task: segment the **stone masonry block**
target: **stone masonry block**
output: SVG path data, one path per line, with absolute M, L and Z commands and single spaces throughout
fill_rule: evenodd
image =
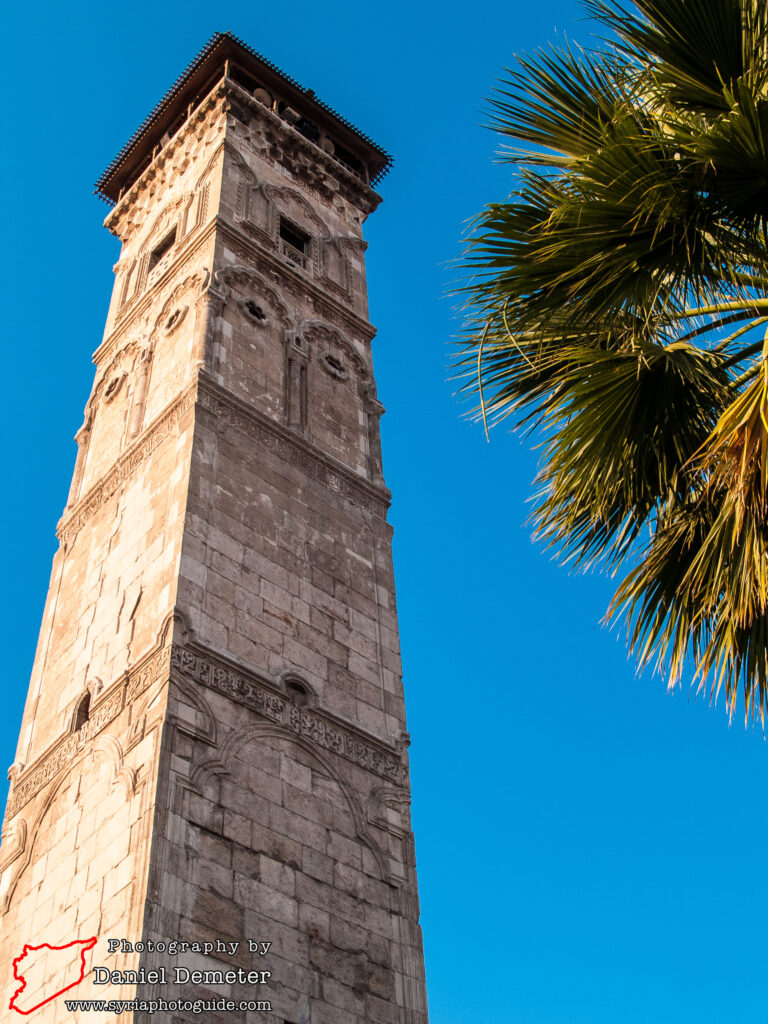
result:
M 271 954 L 256 963 L 244 944 L 230 961 L 273 970 L 269 1020 L 329 1024 L 423 1024 L 424 994 L 417 926 L 403 940 L 395 891 L 380 876 L 383 857 L 402 880 L 409 841 L 369 822 L 370 849 L 357 832 L 377 790 L 394 785 L 382 766 L 352 752 L 398 735 L 405 725 L 386 496 L 370 480 L 377 433 L 361 225 L 378 201 L 364 180 L 343 167 L 325 141 L 319 149 L 232 80 L 223 80 L 212 49 L 208 96 L 182 96 L 196 107 L 183 125 L 169 125 L 163 105 L 138 142 L 140 160 L 152 155 L 151 173 L 118 165 L 120 196 L 107 221 L 123 243 L 106 330 L 95 356 L 96 374 L 70 503 L 65 513 L 18 750 L 38 789 L 20 810 L 28 826 L 28 855 L 0 932 L 0 970 L 8 976 L 17 935 L 124 935 L 129 938 L 274 942 Z M 75 752 L 68 731 L 85 686 L 96 680 L 123 702 L 124 711 L 104 722 L 95 701 Z M 314 693 L 297 743 L 295 711 L 263 695 L 277 693 L 287 672 L 306 678 Z M 382 157 L 325 111 L 318 124 L 334 145 L 345 144 L 374 173 Z M 281 218 L 307 234 L 306 262 L 288 262 Z M 310 725 L 315 715 L 349 734 L 351 746 L 335 751 L 333 734 Z M 260 80 L 258 59 L 229 40 L 241 64 Z M 300 115 L 315 123 L 315 104 L 310 93 L 296 98 Z M 189 1024 L 182 1012 L 158 1016 L 158 1024 Z M 135 772 L 135 796 L 126 799 L 127 768 Z M 409 921 L 417 915 L 415 893 L 403 903 Z M 151 966 L 156 956 L 136 954 L 130 966 Z M 205 1024 L 230 1024 L 225 1015 L 212 1012 Z M 270 72 L 280 103 L 281 75 Z M 221 994 L 198 985 L 187 993 Z

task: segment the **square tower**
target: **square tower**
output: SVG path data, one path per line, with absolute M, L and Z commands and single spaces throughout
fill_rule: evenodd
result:
M 104 223 L 122 241 L 113 294 L 83 425 L 24 715 L 0 849 L 0 971 L 11 996 L 14 961 L 25 946 L 97 939 L 84 955 L 87 976 L 66 995 L 79 998 L 236 1002 L 229 1011 L 135 1010 L 118 1019 L 171 1024 L 196 1020 L 305 1024 L 426 1024 L 426 1001 L 409 799 L 408 763 L 386 489 L 382 475 L 377 398 L 370 351 L 362 223 L 381 201 L 372 187 L 390 166 L 386 153 L 302 87 L 229 34 L 216 34 L 101 177 L 97 189 L 114 206 Z M 58 981 L 55 952 L 47 950 L 17 1008 L 49 996 Z M 46 1024 L 73 1020 L 61 996 L 34 1012 Z M 118 973 L 96 986 L 94 965 Z M 255 969 L 269 976 L 258 983 L 240 980 Z M 235 982 L 218 983 L 215 972 L 236 972 Z M 92 1012 L 89 1021 L 113 1021 L 115 1014 Z

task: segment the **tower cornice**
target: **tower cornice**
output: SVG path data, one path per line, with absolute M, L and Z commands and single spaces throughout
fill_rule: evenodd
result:
M 104 221 L 104 226 L 123 241 L 137 213 L 141 200 L 145 198 L 152 200 L 156 191 L 165 185 L 167 176 L 180 170 L 174 162 L 185 144 L 193 138 L 201 137 L 204 131 L 212 125 L 216 116 L 224 113 L 224 104 L 226 92 L 224 79 L 214 86 L 189 115 L 184 124 L 133 181 L 128 189 L 124 191 Z
M 268 108 L 234 80 L 227 78 L 223 83 L 228 97 L 245 105 L 249 114 L 257 119 L 262 127 L 278 132 L 279 143 L 272 146 L 270 156 L 283 163 L 294 153 L 304 156 L 304 164 L 293 164 L 291 170 L 298 175 L 303 184 L 324 195 L 326 200 L 337 192 L 350 201 L 367 216 L 375 210 L 381 202 L 381 196 L 370 187 L 360 176 L 333 157 L 314 141 L 306 137 L 295 127 Z
M 136 207 L 144 194 L 162 185 L 184 143 L 192 136 L 199 135 L 211 122 L 216 114 L 233 109 L 231 104 L 245 105 L 250 116 L 258 120 L 267 129 L 277 133 L 280 142 L 273 143 L 271 155 L 282 163 L 290 162 L 292 171 L 300 176 L 301 182 L 328 199 L 337 192 L 367 216 L 377 208 L 382 197 L 356 174 L 251 95 L 234 80 L 224 77 L 213 86 L 174 134 L 120 196 L 115 205 L 105 219 L 104 226 L 123 240 Z
M 327 142 L 328 151 L 340 162 L 355 163 L 354 171 L 366 183 L 376 183 L 390 168 L 393 159 L 381 147 L 317 97 L 313 90 L 305 88 L 231 33 L 216 33 L 185 70 L 97 181 L 95 191 L 107 202 L 116 204 L 184 124 L 192 112 L 221 78 L 238 76 L 246 88 L 267 96 L 278 113 L 285 119 Z

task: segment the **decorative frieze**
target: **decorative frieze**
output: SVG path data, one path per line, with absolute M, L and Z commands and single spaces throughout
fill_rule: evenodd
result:
M 25 772 L 15 784 L 8 804 L 7 817 L 14 815 L 66 766 L 70 764 L 99 732 L 121 712 L 123 704 L 123 688 L 101 702 L 91 717 L 80 730 L 69 735 L 44 757 L 41 763 L 30 772 Z
M 202 654 L 190 648 L 174 644 L 172 649 L 171 666 L 189 679 L 224 695 L 319 746 L 340 756 L 375 774 L 401 786 L 407 785 L 407 769 L 398 750 L 375 740 L 318 708 L 297 707 L 252 674 L 234 668 L 208 653 Z
M 127 450 L 117 461 L 110 472 L 103 478 L 61 519 L 57 529 L 57 534 L 62 545 L 67 549 L 83 526 L 139 467 L 158 446 L 174 433 L 180 420 L 194 405 L 194 383 L 179 396 L 132 447 Z
M 264 448 L 350 501 L 363 507 L 373 515 L 384 518 L 389 505 L 389 493 L 383 488 L 372 485 L 254 409 L 246 405 L 200 373 L 197 400 L 199 405 Z M 110 472 L 91 489 L 60 521 L 56 532 L 63 547 L 68 548 L 84 525 L 121 486 L 160 444 L 174 433 L 180 420 L 195 404 L 195 384 L 192 384 L 117 461 Z
M 94 708 L 88 719 L 77 732 L 69 733 L 43 755 L 39 761 L 14 778 L 5 818 L 11 818 L 56 776 L 75 761 L 95 737 L 153 682 L 160 678 L 167 663 L 167 651 L 160 649 L 141 662 L 121 680 L 111 686 L 106 695 Z
M 367 216 L 375 210 L 381 201 L 381 197 L 353 171 L 323 148 L 303 135 L 284 118 L 279 117 L 232 79 L 226 77 L 225 82 L 229 102 L 228 111 L 249 131 L 240 135 L 239 146 L 246 146 L 261 155 L 265 151 L 274 162 L 286 168 L 290 174 L 301 181 L 302 187 L 326 202 L 336 196 L 341 196 Z M 255 145 L 252 140 L 254 135 L 258 141 Z
M 213 414 L 217 422 L 230 426 L 263 448 L 345 498 L 379 518 L 385 518 L 389 503 L 389 492 L 384 488 L 375 486 L 331 458 L 321 451 L 255 409 L 247 405 L 201 374 L 199 379 L 198 404 Z
M 125 705 L 131 704 L 154 682 L 162 676 L 167 663 L 168 654 L 161 641 L 161 645 L 149 658 L 145 659 L 129 672 L 125 684 Z

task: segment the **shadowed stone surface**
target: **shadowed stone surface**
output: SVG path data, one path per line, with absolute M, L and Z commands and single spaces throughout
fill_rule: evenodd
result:
M 341 1024 L 426 1024 L 426 1002 L 409 797 L 407 746 L 386 489 L 382 477 L 378 404 L 371 360 L 362 223 L 380 201 L 369 185 L 371 148 L 286 84 L 284 97 L 254 56 L 230 43 L 229 57 L 188 99 L 188 106 L 173 130 L 158 122 L 137 145 L 146 147 L 146 166 L 128 175 L 106 224 L 123 242 L 104 339 L 95 354 L 96 377 L 86 411 L 21 731 L 0 852 L 0 970 L 7 979 L 24 943 L 100 939 L 87 964 L 119 969 L 268 970 L 265 984 L 80 984 L 76 998 L 266 1000 L 266 1009 L 206 1012 L 205 1021 Z M 110 939 L 239 943 L 227 953 L 106 952 Z M 149 1014 L 139 1009 L 118 1019 L 173 1024 L 204 1019 L 183 1009 Z M 56 1024 L 73 1019 L 60 999 L 38 1010 L 36 1020 Z M 249 949 L 247 939 L 272 943 L 266 956 Z M 93 1024 L 117 1019 L 108 1011 L 87 1014 Z

